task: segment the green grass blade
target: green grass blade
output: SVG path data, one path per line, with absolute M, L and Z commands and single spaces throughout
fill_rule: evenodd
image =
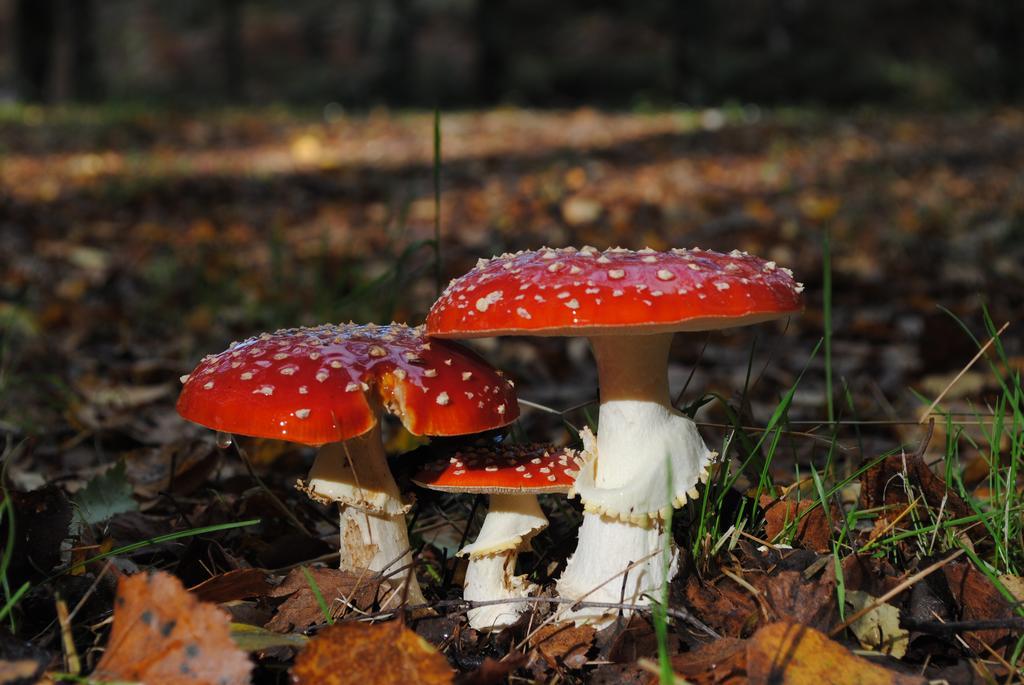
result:
M 104 559 L 144 548 L 148 546 L 190 537 L 240 528 L 259 524 L 262 520 L 257 518 L 237 522 L 225 523 L 202 527 L 166 534 L 116 548 L 72 565 L 50 576 L 43 582 L 47 583 L 64 574 Z
M 317 582 L 306 566 L 300 567 L 305 578 L 312 591 L 326 622 L 331 625 L 334 625 L 334 620 L 329 607 L 325 599 Z

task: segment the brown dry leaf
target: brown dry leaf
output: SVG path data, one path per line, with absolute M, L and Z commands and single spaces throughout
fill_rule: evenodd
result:
M 746 641 L 728 637 L 703 645 L 693 651 L 672 656 L 673 671 L 694 685 L 740 685 L 746 682 Z M 660 678 L 653 676 L 649 685 L 657 685 Z
M 752 583 L 763 592 L 768 605 L 774 613 L 776 620 L 790 620 L 822 630 L 828 630 L 836 617 L 835 575 L 831 573 L 823 573 L 813 579 L 805 579 L 800 571 L 782 571 L 770 576 L 752 576 Z
M 120 580 L 115 604 L 113 625 L 106 650 L 93 675 L 97 679 L 144 682 L 148 685 L 170 685 L 186 682 L 202 685 L 243 685 L 248 683 L 252 665 L 244 652 L 235 645 L 230 636 L 229 617 L 215 606 L 201 602 L 185 590 L 178 579 L 166 572 L 139 573 Z
M 588 625 L 576 626 L 570 623 L 545 626 L 536 632 L 530 640 L 530 646 L 538 650 L 551 668 L 559 668 L 563 666 L 570 668 L 578 668 L 587 662 L 586 654 L 593 645 L 596 631 L 593 627 Z
M 926 681 L 922 678 L 896 673 L 852 654 L 849 650 L 812 628 L 795 623 L 781 622 L 767 625 L 759 630 L 747 643 L 746 668 L 749 683 L 770 685 L 819 685 L 824 682 L 833 685 L 923 685 Z
M 397 683 L 408 685 L 434 685 L 451 684 L 453 673 L 445 657 L 427 642 L 396 620 L 384 623 L 370 624 L 355 622 L 348 622 L 330 626 L 320 633 L 297 657 L 291 672 L 294 685 L 339 685 L 343 683 L 359 683 L 363 685 L 391 685 Z
M 324 622 L 323 612 L 311 586 L 301 568 L 291 570 L 280 585 L 269 593 L 270 597 L 288 597 L 265 627 L 271 630 L 282 632 L 304 629 Z M 361 575 L 337 569 L 319 568 L 306 568 L 312 576 L 328 606 L 333 610 L 342 605 L 365 609 L 370 608 L 374 603 L 381 585 L 372 572 Z
M 981 571 L 969 562 L 955 562 L 944 566 L 943 571 L 953 597 L 960 610 L 960 620 L 970 620 L 1004 619 L 1013 616 L 1011 607 L 998 590 Z M 988 653 L 984 648 L 983 643 L 998 651 L 1011 647 L 1016 636 L 1008 629 L 995 629 L 993 630 L 963 632 L 962 636 L 969 646 L 978 653 L 984 655 Z
M 267 595 L 273 588 L 268 581 L 266 572 L 259 569 L 248 568 L 234 570 L 214 576 L 190 588 L 189 591 L 202 601 L 218 604 L 253 597 L 261 597 Z
M 607 648 L 607 658 L 611 661 L 621 663 L 630 663 L 642 658 L 657 656 L 657 640 L 655 632 L 650 622 L 638 614 L 634 614 L 629 619 L 627 623 L 616 631 Z
M 957 493 L 948 489 L 942 479 L 935 475 L 919 456 L 911 454 L 890 456 L 864 473 L 861 479 L 861 508 L 889 507 L 876 525 L 884 525 L 884 521 L 895 519 L 916 496 L 923 496 L 923 503 L 937 513 L 941 507 L 948 519 L 969 516 L 971 510 Z M 968 528 L 968 535 L 979 536 L 984 534 L 984 527 Z M 908 499 L 908 485 L 912 493 Z
M 766 535 L 768 540 L 774 540 L 778 534 L 802 516 L 796 524 L 793 539 L 793 545 L 823 553 L 831 551 L 832 530 L 823 508 L 812 500 L 803 500 L 796 502 L 785 500 L 775 500 L 769 496 L 761 496 L 761 505 L 764 509 L 766 524 Z M 833 522 L 842 515 L 833 504 L 831 515 Z
M 744 637 L 750 634 L 757 625 L 761 615 L 756 601 L 749 591 L 724 576 L 714 581 L 702 581 L 693 574 L 687 580 L 686 597 L 696 614 L 710 626 L 724 635 L 735 637 Z
M 519 653 L 512 653 L 500 660 L 489 657 L 485 658 L 482 664 L 473 672 L 458 677 L 458 685 L 500 685 L 508 682 L 509 675 L 526 663 L 526 655 Z

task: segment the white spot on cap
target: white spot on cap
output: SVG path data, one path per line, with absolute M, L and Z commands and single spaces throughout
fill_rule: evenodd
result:
M 493 291 L 487 295 L 478 299 L 475 304 L 476 309 L 481 312 L 485 312 L 490 306 L 502 299 L 503 295 L 502 291 Z
M 308 387 L 305 385 L 303 385 L 298 388 L 298 393 L 303 395 L 308 394 Z
M 187 374 L 179 377 L 179 381 L 183 384 L 187 382 L 188 381 L 190 376 Z
M 620 269 L 612 269 L 608 271 L 608 275 L 610 279 L 617 280 L 621 279 L 625 277 L 625 271 Z
M 342 362 L 338 360 L 335 360 L 330 362 L 330 367 L 335 369 L 339 369 L 343 366 Z
M 564 303 L 566 307 L 574 310 L 579 308 L 580 305 L 578 300 L 574 298 Z
M 553 273 L 558 271 L 564 268 L 564 264 L 560 262 L 554 262 L 547 267 L 548 271 Z
M 686 265 L 691 269 L 695 271 L 700 271 L 701 269 L 702 268 L 698 265 L 693 263 Z
M 253 391 L 253 394 L 261 394 L 267 396 L 273 395 L 274 391 L 274 386 L 270 385 L 263 385 Z
M 400 368 L 396 368 L 393 373 L 399 380 L 405 380 L 407 374 L 405 370 Z
M 499 405 L 496 410 L 499 415 L 504 415 L 506 411 L 506 407 L 504 403 L 500 405 Z
M 371 345 L 368 351 L 369 355 L 373 357 L 383 357 L 387 355 L 387 351 L 383 347 L 376 345 Z
M 653 263 L 657 262 L 657 258 L 654 256 L 646 256 L 642 258 L 642 261 L 646 263 Z
M 519 307 L 516 311 L 517 315 L 520 317 L 528 320 L 532 318 L 531 314 L 525 308 Z
M 764 272 L 765 271 L 771 271 L 775 270 L 777 264 L 773 261 L 766 261 L 763 267 Z
M 353 382 L 349 382 L 345 388 L 346 392 L 354 392 L 360 388 L 360 384 Z
M 723 291 L 729 289 L 730 285 L 726 282 L 719 281 L 714 283 L 717 290 Z
M 204 389 L 209 390 L 213 388 L 214 386 L 214 382 L 212 381 L 207 381 L 203 386 Z
M 253 372 L 247 371 L 240 374 L 240 379 L 243 380 L 249 380 L 253 378 Z
M 321 369 L 316 372 L 315 378 L 318 382 L 322 382 L 326 381 L 329 376 L 329 371 L 325 369 Z
M 437 376 L 437 371 L 438 370 L 430 368 L 432 369 L 425 369 L 423 373 L 424 376 L 432 378 Z
M 307 408 L 303 408 L 295 411 L 295 416 L 300 419 L 306 419 L 310 414 L 311 410 Z
M 656 273 L 658 280 L 668 281 L 674 279 L 675 275 L 670 271 L 665 269 L 661 269 Z
M 279 372 L 280 374 L 288 376 L 294 375 L 297 371 L 299 367 L 293 366 L 288 366 L 280 369 Z
M 449 405 L 450 399 L 447 393 L 443 391 L 437 395 L 436 400 L 437 404 L 442 406 Z
M 612 293 L 614 297 L 621 297 L 624 293 L 624 291 L 620 289 L 616 289 Z
M 289 356 L 285 353 L 278 353 L 274 355 L 273 354 L 273 359 L 276 360 L 282 360 L 287 358 Z
M 461 377 L 463 381 L 468 381 L 472 377 L 473 373 L 468 371 L 463 373 L 462 372 Z

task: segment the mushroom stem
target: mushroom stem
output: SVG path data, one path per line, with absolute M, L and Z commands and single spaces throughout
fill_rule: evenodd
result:
M 644 595 L 656 592 L 665 578 L 663 557 L 659 553 L 668 544 L 670 552 L 669 581 L 677 570 L 677 551 L 661 520 L 671 507 L 680 506 L 696 493 L 696 484 L 703 479 L 713 454 L 707 449 L 693 422 L 672 407 L 667 383 L 667 362 L 672 333 L 648 335 L 594 336 L 590 340 L 598 366 L 600 393 L 599 429 L 595 444 L 585 445 L 585 463 L 571 493 L 580 495 L 585 507 L 584 522 L 580 529 L 577 549 L 558 582 L 558 591 L 562 596 L 605 602 L 648 603 Z M 608 609 L 581 609 L 571 615 L 578 621 L 608 618 Z M 625 571 L 633 562 L 639 562 L 636 568 Z
M 525 576 L 515 576 L 515 569 L 518 553 L 529 548 L 529 540 L 549 524 L 534 495 L 493 494 L 490 499 L 490 508 L 476 540 L 459 551 L 459 555 L 469 555 L 469 561 L 464 580 L 464 599 L 471 601 L 485 601 L 501 599 L 514 599 L 529 596 L 538 586 L 528 582 Z M 468 613 L 469 626 L 482 631 L 499 631 L 514 624 L 527 607 L 524 603 L 490 605 L 471 609 Z
M 382 442 L 379 422 L 364 434 L 340 443 L 330 443 L 321 448 L 310 472 L 307 493 L 317 499 L 337 502 L 340 510 L 340 568 L 352 571 L 368 570 L 385 574 L 393 585 L 400 585 L 407 580 L 409 584 L 408 601 L 412 604 L 425 602 L 412 568 L 412 554 L 404 515 L 410 507 L 403 501 L 388 466 Z

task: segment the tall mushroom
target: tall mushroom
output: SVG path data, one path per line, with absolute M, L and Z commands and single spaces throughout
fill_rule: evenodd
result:
M 513 385 L 476 354 L 450 341 L 428 340 L 420 328 L 348 324 L 279 330 L 233 344 L 226 351 L 206 357 L 186 379 L 176 408 L 184 418 L 219 431 L 321 446 L 304 489 L 313 498 L 339 503 L 341 531 L 341 568 L 391 572 L 400 580 L 408 579 L 410 601 L 423 601 L 411 567 L 412 561 L 404 514 L 409 510 L 389 470 L 381 438 L 381 415 L 385 410 L 398 417 L 412 434 L 441 436 L 473 433 L 506 425 L 519 415 Z
M 523 577 L 514 575 L 518 554 L 528 549 L 532 538 L 549 525 L 535 495 L 545 493 L 566 493 L 569 489 L 578 469 L 574 451 L 542 444 L 498 445 L 467 448 L 446 459 L 440 459 L 427 465 L 412 480 L 423 487 L 444 492 L 486 494 L 490 496 L 488 512 L 476 540 L 459 551 L 459 555 L 469 557 L 464 583 L 464 600 L 486 601 L 527 597 L 537 589 Z M 468 611 L 469 626 L 481 631 L 499 631 L 514 624 L 527 608 L 525 603 L 489 604 Z
M 583 247 L 522 252 L 480 261 L 473 270 L 452 282 L 432 308 L 426 323 L 429 335 L 454 339 L 503 335 L 588 336 L 597 362 L 600 387 L 599 431 L 584 453 L 585 463 L 571 493 L 579 495 L 586 509 L 577 547 L 557 585 L 564 597 L 610 602 L 643 603 L 665 578 L 660 550 L 672 542 L 663 525 L 665 513 L 695 495 L 697 482 L 705 480 L 712 457 L 692 421 L 672 407 L 667 380 L 667 358 L 672 337 L 676 331 L 700 331 L 757 323 L 799 312 L 801 286 L 789 270 L 739 251 L 726 254 L 696 249 L 661 252 Z M 607 611 L 586 608 L 574 616 L 579 620 L 603 619 Z M 673 549 L 669 578 L 677 571 L 677 550 Z

